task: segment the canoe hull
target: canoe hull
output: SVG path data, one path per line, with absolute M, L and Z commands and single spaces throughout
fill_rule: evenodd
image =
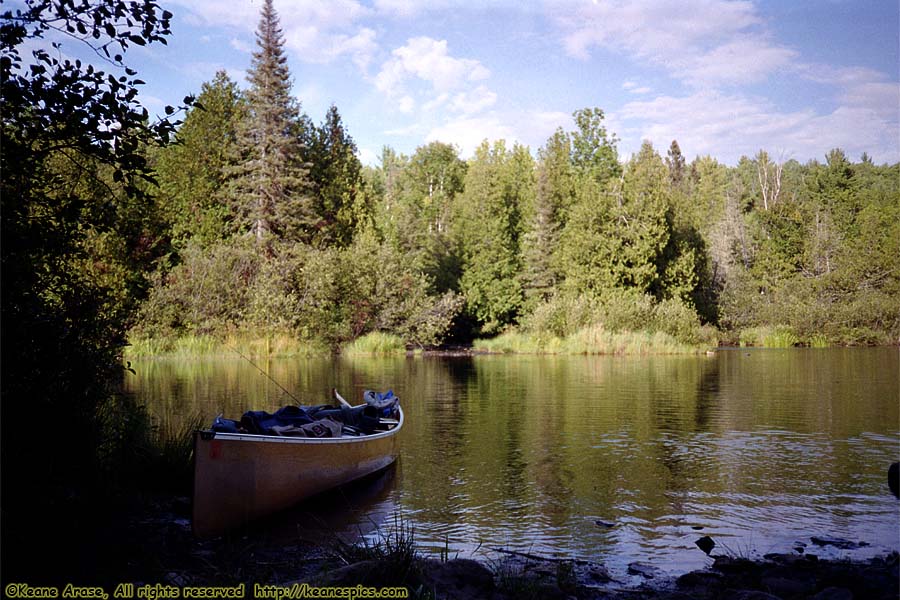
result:
M 399 424 L 390 431 L 368 436 L 327 439 L 291 438 L 268 436 L 195 432 L 194 444 L 193 532 L 198 536 L 207 537 L 219 534 L 253 520 L 289 507 L 306 498 L 386 468 L 395 461 L 397 454 L 397 434 L 403 423 L 402 412 Z

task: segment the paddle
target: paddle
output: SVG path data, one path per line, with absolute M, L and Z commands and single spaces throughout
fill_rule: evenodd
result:
M 333 388 L 333 392 L 336 398 L 344 408 L 352 408 L 352 406 L 340 395 L 336 389 L 337 388 Z

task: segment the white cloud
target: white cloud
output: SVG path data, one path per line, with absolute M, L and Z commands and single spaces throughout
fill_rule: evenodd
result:
M 416 135 L 420 135 L 422 132 L 421 124 L 415 123 L 414 124 L 404 127 L 390 129 L 383 132 L 384 135 L 395 137 L 403 137 Z
M 370 166 L 377 166 L 379 161 L 379 156 L 373 151 L 367 148 L 359 148 L 358 153 L 358 157 L 360 161 L 363 165 Z
M 296 57 L 303 61 L 317 63 L 329 63 L 346 55 L 361 69 L 365 69 L 377 51 L 376 34 L 374 30 L 358 25 L 360 21 L 373 14 L 372 10 L 356 0 L 332 0 L 325 2 L 314 0 L 283 0 L 275 2 L 287 48 L 296 52 Z M 232 46 L 242 51 L 252 50 L 253 44 L 247 40 L 258 25 L 260 17 L 259 4 L 250 2 L 230 2 L 224 10 L 221 0 L 169 0 L 174 4 L 187 9 L 186 21 L 196 25 L 227 27 L 242 33 L 244 38 L 235 37 L 231 41 Z
M 412 97 L 408 95 L 404 95 L 399 99 L 397 103 L 397 107 L 400 112 L 408 114 L 412 112 L 415 107 L 415 101 Z
M 492 142 L 502 139 L 506 141 L 509 148 L 515 143 L 527 146 L 535 153 L 558 128 L 571 129 L 573 125 L 571 114 L 555 111 L 536 111 L 532 110 L 500 114 L 492 112 L 479 116 L 462 116 L 451 119 L 438 126 L 432 127 L 426 137 L 427 141 L 440 141 L 453 144 L 460 148 L 462 158 L 470 158 L 475 150 L 485 138 Z
M 444 106 L 449 98 L 449 93 L 444 93 L 424 103 L 422 107 L 422 110 L 429 113 L 435 111 Z
M 295 51 L 297 56 L 307 62 L 327 64 L 344 55 L 348 55 L 361 70 L 365 70 L 377 51 L 376 34 L 374 30 L 365 27 L 359 28 L 354 35 L 339 33 L 323 33 L 314 26 L 293 28 L 285 33 L 286 46 L 290 49 Z
M 812 81 L 838 87 L 837 99 L 842 105 L 862 109 L 871 110 L 884 119 L 897 121 L 900 116 L 900 88 L 895 81 L 891 82 L 885 74 L 872 69 L 861 67 L 836 68 L 825 65 L 805 65 L 802 69 L 803 76 Z
M 796 51 L 780 46 L 773 45 L 765 39 L 758 36 L 741 35 L 696 57 L 687 57 L 683 60 L 672 61 L 676 74 L 693 83 L 701 85 L 708 82 L 715 83 L 741 84 L 760 81 L 770 74 L 790 67 L 798 55 Z
M 645 94 L 651 92 L 652 88 L 645 86 L 640 86 L 636 83 L 632 81 L 627 81 L 622 84 L 622 88 L 630 93 L 635 94 Z
M 490 72 L 475 59 L 455 58 L 449 55 L 446 40 L 436 40 L 425 36 L 409 39 L 406 45 L 394 50 L 391 57 L 383 66 L 381 71 L 376 77 L 376 85 L 380 91 L 387 92 L 392 88 L 403 84 L 406 79 L 413 77 L 429 82 L 436 92 L 443 93 L 459 87 L 467 82 L 482 80 L 490 77 Z
M 374 5 L 379 12 L 403 17 L 410 17 L 416 15 L 424 7 L 423 3 L 415 0 L 375 0 Z
M 497 99 L 497 94 L 493 92 L 483 85 L 480 85 L 473 90 L 459 93 L 455 95 L 450 105 L 453 110 L 467 115 L 480 112 L 494 105 Z
M 437 141 L 456 145 L 460 150 L 461 157 L 467 158 L 473 155 L 476 148 L 486 139 L 493 142 L 502 139 L 509 141 L 516 139 L 512 129 L 494 116 L 484 116 L 480 117 L 465 117 L 452 120 L 431 130 L 426 138 L 427 142 Z
M 410 38 L 405 45 L 395 49 L 373 80 L 375 87 L 389 100 L 392 107 L 401 112 L 410 113 L 418 106 L 420 125 L 427 128 L 442 110 L 471 117 L 491 107 L 496 103 L 497 95 L 482 82 L 490 76 L 490 71 L 475 59 L 454 57 L 450 54 L 446 40 L 438 40 L 427 37 Z
M 662 152 L 675 138 L 687 156 L 710 154 L 733 165 L 741 155 L 752 155 L 761 149 L 796 157 L 801 160 L 823 157 L 830 148 L 841 147 L 853 157 L 866 151 L 877 160 L 894 161 L 900 159 L 900 132 L 896 123 L 879 116 L 875 111 L 865 107 L 841 106 L 827 114 L 818 114 L 811 109 L 788 112 L 780 111 L 767 99 L 725 94 L 707 89 L 682 97 L 664 96 L 648 101 L 635 101 L 627 104 L 614 116 L 630 124 L 626 129 L 629 144 L 637 144 L 639 139 L 648 139 Z
M 563 45 L 569 55 L 586 60 L 594 47 L 629 54 L 638 60 L 663 67 L 672 75 L 694 85 L 707 85 L 719 83 L 741 83 L 757 81 L 776 70 L 787 67 L 796 55 L 795 51 L 772 43 L 764 30 L 752 2 L 729 0 L 696 0 L 676 3 L 668 0 L 602 0 L 575 3 L 563 0 L 549 2 L 546 8 L 561 30 Z
M 244 53 L 251 54 L 254 49 L 253 45 L 241 39 L 237 38 L 231 38 L 229 41 L 230 46 L 235 49 L 239 51 Z

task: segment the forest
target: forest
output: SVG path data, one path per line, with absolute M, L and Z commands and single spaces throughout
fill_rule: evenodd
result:
M 318 348 L 339 349 L 357 340 L 378 340 L 362 347 L 428 348 L 480 339 L 479 348 L 541 352 L 627 352 L 635 347 L 610 344 L 610 334 L 648 334 L 638 351 L 676 351 L 725 343 L 773 346 L 895 343 L 900 337 L 900 165 L 877 166 L 865 155 L 854 163 L 839 148 L 806 165 L 761 151 L 730 168 L 707 155 L 688 161 L 674 140 L 664 152 L 647 143 L 626 161 L 619 157 L 616 134 L 607 130 L 600 107 L 575 110 L 573 131 L 558 130 L 538 151 L 502 140 L 485 140 L 470 159 L 462 160 L 456 147 L 435 141 L 406 156 L 385 146 L 378 167 L 364 166 L 334 104 L 317 126 L 294 98 L 277 15 L 265 5 L 246 92 L 223 72 L 204 84 L 171 145 L 147 147 L 146 155 L 158 178 L 141 218 L 148 261 L 138 273 L 119 263 L 116 294 L 123 300 L 141 298 L 129 338 L 140 351 L 169 352 L 182 340 L 273 339 L 301 341 Z M 132 279 L 140 290 L 125 288 Z
M 400 349 L 476 343 L 480 348 L 537 352 L 626 353 L 630 348 L 609 343 L 611 334 L 646 335 L 638 351 L 689 351 L 722 343 L 775 346 L 897 343 L 900 332 L 900 165 L 875 165 L 865 154 L 855 163 L 839 149 L 805 164 L 761 151 L 729 167 L 706 155 L 688 161 L 675 141 L 665 150 L 645 142 L 638 153 L 623 161 L 599 107 L 574 111 L 574 131 L 557 130 L 538 151 L 502 140 L 485 140 L 467 161 L 454 146 L 434 141 L 405 156 L 385 146 L 377 166 L 364 166 L 334 104 L 317 125 L 295 99 L 278 18 L 270 3 L 264 4 L 246 91 L 221 71 L 184 105 L 184 119 L 166 132 L 173 144 L 159 138 L 136 141 L 133 158 L 146 173 L 134 183 L 75 145 L 49 147 L 36 166 L 48 205 L 28 209 L 53 211 L 73 227 L 71 251 L 54 266 L 91 293 L 97 316 L 114 320 L 132 345 L 132 354 L 167 352 L 185 344 L 266 339 L 267 351 L 332 351 L 366 340 Z M 55 294 L 49 281 L 36 283 L 35 293 Z

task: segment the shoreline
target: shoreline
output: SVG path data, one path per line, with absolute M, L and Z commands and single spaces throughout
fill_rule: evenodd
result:
M 529 355 L 542 356 L 680 356 L 713 355 L 721 349 L 808 349 L 900 347 L 900 340 L 886 344 L 839 344 L 819 346 L 801 344 L 789 346 L 728 343 L 725 339 L 716 344 L 683 344 L 670 340 L 655 340 L 645 332 L 622 332 L 592 345 L 568 344 L 565 339 L 549 338 L 539 344 L 526 341 L 522 343 L 498 344 L 495 338 L 473 340 L 471 344 L 447 345 L 434 348 L 417 348 L 393 347 L 385 349 L 363 350 L 353 348 L 352 342 L 341 348 L 330 348 L 320 343 L 299 341 L 281 335 L 275 338 L 219 339 L 207 336 L 159 340 L 145 340 L 126 346 L 122 355 L 123 362 L 163 359 L 199 360 L 229 358 L 273 359 L 303 357 L 392 358 L 425 356 L 430 357 L 501 356 Z
M 447 598 L 456 600 L 534 598 L 630 600 L 640 598 L 655 600 L 734 598 L 749 600 L 827 600 L 861 598 L 897 598 L 900 593 L 900 554 L 896 551 L 863 560 L 820 559 L 812 546 L 802 553 L 771 553 L 757 560 L 714 553 L 709 567 L 671 576 L 655 565 L 652 556 L 628 564 L 629 582 L 612 573 L 600 562 L 560 559 L 491 547 L 494 557 L 474 559 L 419 554 L 409 531 L 393 541 L 402 556 L 387 554 L 373 555 L 371 545 L 335 543 L 334 538 L 318 544 L 297 539 L 268 540 L 249 535 L 249 529 L 204 541 L 194 537 L 190 529 L 190 500 L 184 497 L 159 497 L 128 521 L 123 532 L 132 541 L 130 557 L 127 544 L 118 558 L 128 567 L 117 571 L 117 581 L 133 581 L 135 585 L 198 586 L 231 586 L 246 583 L 247 597 L 253 597 L 254 584 L 291 588 L 294 584 L 327 587 L 380 587 L 403 586 L 411 591 L 410 597 Z M 826 544 L 842 542 L 826 539 Z

